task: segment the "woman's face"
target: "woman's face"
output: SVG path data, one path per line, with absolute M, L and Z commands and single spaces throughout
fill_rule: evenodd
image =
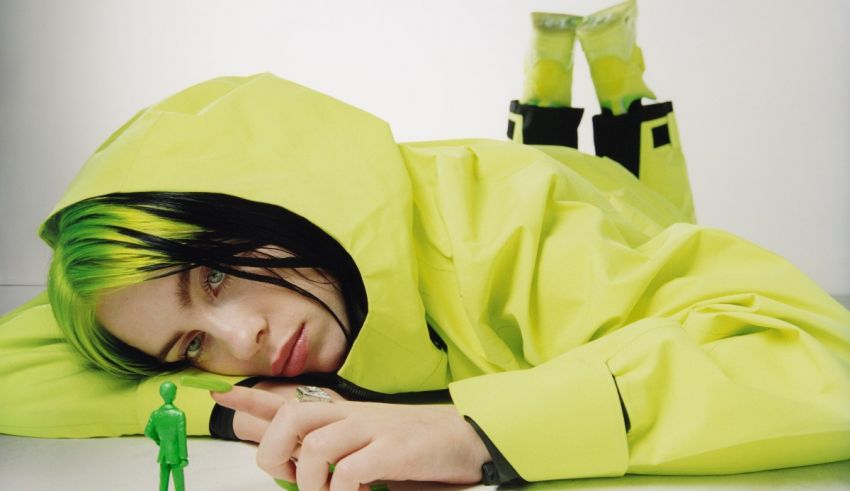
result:
M 98 319 L 107 330 L 124 342 L 166 362 L 189 359 L 194 366 L 216 373 L 234 375 L 294 376 L 306 372 L 335 372 L 341 365 L 348 349 L 345 336 L 332 315 L 319 304 L 291 290 L 270 284 L 240 278 L 205 267 L 198 267 L 188 271 L 126 287 L 104 295 L 99 299 L 96 311 Z M 310 292 L 327 304 L 350 329 L 341 293 L 317 271 L 312 269 L 300 269 L 300 274 L 286 270 L 274 270 L 284 279 Z M 257 268 L 243 268 L 252 273 L 270 275 L 267 271 Z

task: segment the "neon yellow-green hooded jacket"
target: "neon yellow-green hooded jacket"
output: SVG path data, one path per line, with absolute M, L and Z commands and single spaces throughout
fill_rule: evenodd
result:
M 535 480 L 642 473 L 726 473 L 850 459 L 850 313 L 784 259 L 730 234 L 686 223 L 692 214 L 689 191 L 671 190 L 675 205 L 612 162 L 564 148 L 526 146 L 510 142 L 470 140 L 396 144 L 386 123 L 356 108 L 268 74 L 242 78 L 221 78 L 199 84 L 138 113 L 94 152 L 53 212 L 87 197 L 121 191 L 199 191 L 224 193 L 283 206 L 311 220 L 340 242 L 354 258 L 365 284 L 370 312 L 339 375 L 371 391 L 394 393 L 448 388 L 459 412 L 473 418 L 524 479 Z M 137 434 L 158 402 L 159 377 L 140 382 L 115 380 L 85 367 L 63 342 L 43 296 L 1 319 L 0 331 L 0 433 L 56 437 Z M 192 434 L 205 434 L 212 402 L 204 391 L 182 390 L 177 398 Z M 645 157 L 662 167 L 675 161 L 662 153 L 678 152 L 678 138 L 671 115 L 672 143 Z M 448 347 L 444 352 L 429 340 L 429 323 Z M 50 218 L 40 232 L 49 244 L 54 237 Z M 632 425 L 627 433 L 620 398 Z

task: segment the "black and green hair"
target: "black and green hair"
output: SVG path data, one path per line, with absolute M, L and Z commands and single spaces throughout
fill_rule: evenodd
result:
M 108 291 L 204 266 L 245 279 L 273 284 L 296 292 L 319 304 L 334 317 L 351 345 L 365 317 L 367 309 L 365 289 L 354 261 L 339 243 L 308 220 L 281 207 L 216 193 L 137 192 L 112 194 L 86 199 L 64 209 L 50 220 L 57 234 L 48 279 L 48 294 L 56 320 L 71 345 L 95 366 L 116 375 L 135 378 L 182 368 L 187 362 L 164 363 L 123 342 L 109 332 L 97 321 L 95 311 L 99 296 Z M 259 275 L 240 268 L 287 269 L 314 268 L 341 290 L 350 326 L 347 330 L 334 311 L 316 296 L 276 275 Z M 289 252 L 288 257 L 245 255 L 263 248 Z

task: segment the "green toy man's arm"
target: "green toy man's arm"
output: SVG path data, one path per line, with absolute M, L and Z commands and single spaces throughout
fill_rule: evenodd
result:
M 179 441 L 178 448 L 179 453 L 182 467 L 188 465 L 187 435 L 186 432 L 186 420 L 185 416 L 181 411 L 181 413 L 177 430 L 177 437 Z
M 158 435 L 156 431 L 156 427 L 153 423 L 153 414 L 149 419 L 144 431 L 145 436 L 146 436 L 154 441 L 158 444 L 160 443 Z

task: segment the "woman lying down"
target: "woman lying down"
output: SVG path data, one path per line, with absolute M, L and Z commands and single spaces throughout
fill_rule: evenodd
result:
M 269 74 L 220 78 L 200 83 L 143 110 L 111 136 L 90 158 L 40 231 L 53 250 L 47 295 L 15 311 L 0 323 L 0 365 L 6 390 L 0 432 L 55 437 L 138 434 L 158 400 L 159 382 L 203 369 L 242 385 L 224 394 L 181 388 L 177 401 L 189 419 L 189 432 L 259 442 L 258 463 L 275 478 L 296 482 L 302 491 L 355 489 L 376 480 L 418 480 L 466 483 L 650 474 L 724 474 L 850 459 L 850 313 L 786 260 L 730 233 L 694 225 L 691 197 L 671 103 L 642 103 L 655 97 L 642 81 L 643 61 L 634 40 L 634 3 L 628 2 L 589 17 L 537 13 L 524 99 L 512 103 L 510 141 L 462 140 L 396 144 L 386 123 L 349 105 Z M 573 150 L 581 110 L 570 106 L 572 47 L 576 36 L 586 53 L 603 112 L 593 120 L 598 157 Z M 298 385 L 320 385 L 333 403 L 300 403 L 293 393 Z

